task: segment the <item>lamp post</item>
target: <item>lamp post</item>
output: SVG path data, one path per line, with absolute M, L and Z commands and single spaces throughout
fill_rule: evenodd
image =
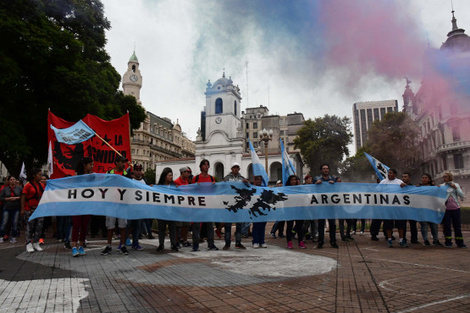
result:
M 273 130 L 272 129 L 268 131 L 265 129 L 258 131 L 258 133 L 260 142 L 264 142 L 265 150 L 265 167 L 267 174 L 268 172 L 268 142 L 273 139 L 272 138 L 273 134 Z

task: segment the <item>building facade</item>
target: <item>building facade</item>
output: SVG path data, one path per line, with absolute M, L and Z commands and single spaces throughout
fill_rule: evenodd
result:
M 268 130 L 273 129 L 277 137 L 268 143 L 268 174 L 271 185 L 282 178 L 282 161 L 279 146 L 279 132 L 280 128 L 279 116 L 267 116 L 268 111 L 266 107 L 247 109 L 251 114 L 249 118 L 244 118 L 248 115 L 240 110 L 242 98 L 239 87 L 234 84 L 231 78 L 227 78 L 224 72 L 222 76 L 212 84 L 209 80 L 205 93 L 206 102 L 201 115 L 201 124 L 195 144 L 196 148 L 195 157 L 181 160 L 168 160 L 157 163 L 157 175 L 166 167 L 171 167 L 175 175 L 179 175 L 179 168 L 183 166 L 190 166 L 194 174 L 199 173 L 199 165 L 201 160 L 206 159 L 210 162 L 209 174 L 213 175 L 219 182 L 230 172 L 232 163 L 236 162 L 240 164 L 240 173 L 247 178 L 252 179 L 253 177 L 251 156 L 247 147 L 248 138 L 253 138 L 252 142 L 258 146 L 260 162 L 265 165 L 265 153 L 259 146 L 258 131 L 264 128 Z M 299 153 L 290 152 L 289 156 L 297 170 L 297 174 L 302 176 L 303 170 L 303 164 Z M 290 118 L 295 121 L 304 119 L 302 114 L 300 119 L 297 113 Z M 289 115 L 285 119 L 289 119 Z
M 357 102 L 353 104 L 353 111 L 354 133 L 356 148 L 356 152 L 360 148 L 366 144 L 368 137 L 367 131 L 371 128 L 374 121 L 381 120 L 386 113 L 391 112 L 398 112 L 398 100 L 384 100 L 382 101 L 377 101 Z
M 181 127 L 178 122 L 174 123 L 168 118 L 159 116 L 147 111 L 147 116 L 138 129 L 134 131 L 131 141 L 131 151 L 133 163 L 142 163 L 144 171 L 150 168 L 155 168 L 155 163 L 163 160 L 187 158 L 195 157 L 195 145 L 182 131 Z M 123 76 L 122 86 L 125 95 L 131 95 L 135 97 L 139 105 L 143 105 L 140 99 L 140 91 L 142 87 L 143 76 L 141 74 L 139 66 L 139 61 L 134 52 L 129 60 L 127 70 Z
M 443 173 L 449 170 L 454 176 L 455 181 L 461 185 L 468 198 L 468 194 L 470 190 L 470 92 L 464 88 L 470 84 L 470 73 L 467 68 L 470 63 L 470 37 L 465 34 L 465 30 L 458 28 L 456 19 L 452 11 L 452 29 L 447 35 L 447 39 L 438 50 L 430 48 L 427 53 L 449 64 L 454 65 L 449 77 L 454 84 L 443 92 L 442 82 L 433 78 L 429 68 L 424 67 L 424 73 L 419 90 L 414 94 L 408 78 L 403 96 L 404 110 L 417 124 L 420 130 L 419 143 L 419 153 L 422 160 L 421 170 L 431 174 L 437 182 L 441 182 Z

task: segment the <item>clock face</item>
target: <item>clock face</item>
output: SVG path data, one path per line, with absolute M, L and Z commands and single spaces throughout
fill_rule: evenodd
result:
M 136 82 L 138 80 L 138 76 L 134 74 L 130 76 L 130 80 L 133 82 Z
M 222 118 L 221 117 L 217 117 L 215 120 L 216 123 L 219 124 L 222 122 Z

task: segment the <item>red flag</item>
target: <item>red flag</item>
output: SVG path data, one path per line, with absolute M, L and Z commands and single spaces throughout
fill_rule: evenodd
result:
M 60 129 L 69 127 L 75 123 L 66 121 L 56 116 L 49 110 L 48 119 L 48 141 L 52 142 L 52 151 L 54 168 L 52 178 L 57 178 L 74 175 L 77 166 L 81 159 L 86 156 L 92 157 L 94 161 L 94 173 L 104 173 L 114 167 L 114 160 L 117 155 L 112 149 L 96 136 L 88 140 L 76 145 L 68 145 L 57 141 L 54 131 L 50 127 L 51 124 L 55 127 Z M 110 121 L 105 121 L 93 115 L 89 114 L 82 120 L 102 138 L 122 155 L 130 160 L 131 156 L 130 149 L 129 114 L 124 115 L 120 118 Z

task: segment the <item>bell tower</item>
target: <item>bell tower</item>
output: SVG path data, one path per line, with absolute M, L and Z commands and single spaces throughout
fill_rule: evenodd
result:
M 142 82 L 143 78 L 140 72 L 139 66 L 139 62 L 134 51 L 132 56 L 130 58 L 128 64 L 128 69 L 124 74 L 122 83 L 123 91 L 125 95 L 131 95 L 135 97 L 139 105 L 141 105 L 140 96 L 140 91 L 142 87 Z

